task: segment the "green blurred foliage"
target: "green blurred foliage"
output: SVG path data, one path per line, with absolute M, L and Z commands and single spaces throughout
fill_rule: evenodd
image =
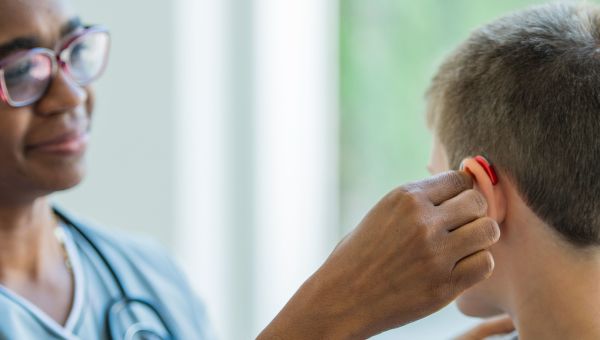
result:
M 428 162 L 431 136 L 425 125 L 424 112 L 425 105 L 424 94 L 431 78 L 444 56 L 468 36 L 470 31 L 504 14 L 542 1 L 531 0 L 425 0 L 415 1 L 403 0 L 341 0 L 341 30 L 340 35 L 341 65 L 341 212 L 342 233 L 357 224 L 368 208 L 387 192 L 400 184 L 428 176 L 426 166 Z

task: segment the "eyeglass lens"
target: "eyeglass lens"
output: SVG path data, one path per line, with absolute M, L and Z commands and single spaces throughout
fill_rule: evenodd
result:
M 108 35 L 102 31 L 85 35 L 80 37 L 70 44 L 70 45 L 64 52 L 68 57 L 63 58 L 67 63 L 70 76 L 80 85 L 85 85 L 96 79 L 100 74 L 104 67 L 109 41 Z
M 49 51 L 40 49 L 29 52 L 4 66 L 4 79 L 6 94 L 12 103 L 17 106 L 27 105 L 39 99 L 45 92 L 50 84 L 54 70 L 54 57 Z M 91 32 L 82 35 L 69 44 L 67 48 L 61 52 L 61 59 L 65 64 L 63 69 L 76 83 L 82 86 L 87 85 L 100 76 L 104 68 L 106 62 L 109 43 L 109 35 L 105 32 Z
M 51 78 L 53 67 L 53 63 L 50 55 L 43 53 L 29 53 L 11 63 L 4 68 L 4 77 L 6 89 L 11 100 L 16 103 L 22 103 L 27 102 L 32 98 L 38 97 L 47 87 Z

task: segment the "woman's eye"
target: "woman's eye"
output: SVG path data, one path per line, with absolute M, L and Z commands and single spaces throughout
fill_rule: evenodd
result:
M 32 60 L 25 60 L 15 65 L 5 69 L 4 74 L 5 79 L 7 82 L 14 81 L 18 80 L 25 76 L 29 74 L 33 66 Z
M 72 58 L 76 58 L 80 55 L 82 48 L 83 48 L 81 43 L 75 44 L 77 45 L 72 46 L 71 51 L 71 56 Z
M 70 58 L 73 62 L 76 62 L 80 60 L 85 57 L 86 50 L 88 50 L 88 47 L 86 43 L 82 42 L 83 43 L 78 43 L 71 47 Z

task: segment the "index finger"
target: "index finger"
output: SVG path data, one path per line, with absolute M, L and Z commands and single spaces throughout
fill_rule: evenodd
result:
M 433 204 L 437 206 L 449 199 L 454 197 L 466 190 L 473 188 L 473 181 L 471 176 L 465 171 L 447 171 L 449 172 L 442 173 L 419 182 L 419 186 Z

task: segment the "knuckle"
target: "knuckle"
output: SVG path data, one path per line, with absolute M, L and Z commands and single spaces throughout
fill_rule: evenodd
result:
M 390 203 L 395 203 L 404 199 L 406 196 L 411 194 L 410 190 L 407 186 L 403 186 L 395 189 L 388 193 L 385 197 Z
M 414 223 L 415 235 L 416 238 L 420 243 L 428 245 L 428 247 L 424 248 L 425 253 L 426 252 L 430 250 L 431 250 L 430 243 L 430 229 L 427 223 L 421 218 L 416 218 Z
M 414 190 L 408 190 L 403 188 L 402 190 L 398 190 L 395 195 L 397 197 L 393 200 L 396 204 L 400 205 L 409 211 L 415 211 L 420 205 L 421 200 L 418 191 Z

